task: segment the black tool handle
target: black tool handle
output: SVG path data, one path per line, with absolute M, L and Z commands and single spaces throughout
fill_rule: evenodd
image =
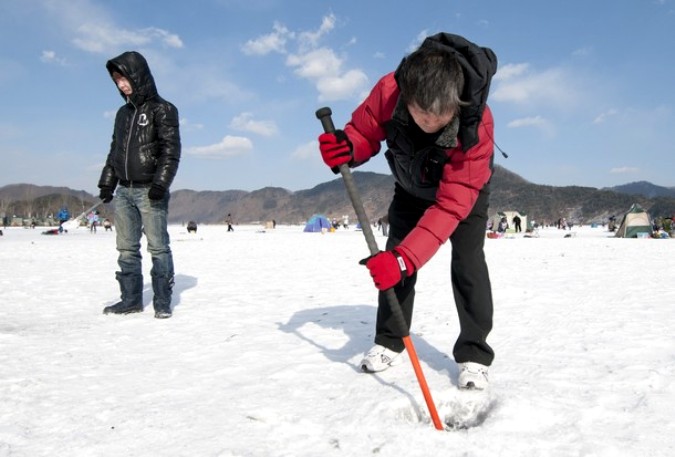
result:
M 360 224 L 371 255 L 375 255 L 380 251 L 375 238 L 352 174 L 348 164 L 343 164 L 338 167 L 345 186 L 358 220 Z M 409 336 L 408 326 L 403 316 L 399 302 L 393 288 L 384 291 L 385 296 L 390 306 L 393 315 L 399 327 L 402 337 Z M 327 134 L 336 131 L 331 116 L 333 111 L 328 107 L 323 107 L 316 111 L 316 117 L 320 120 L 324 130 Z

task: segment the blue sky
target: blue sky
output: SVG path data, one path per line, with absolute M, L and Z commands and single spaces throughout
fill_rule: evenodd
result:
M 403 56 L 415 48 L 424 36 L 442 31 L 456 33 L 495 51 L 500 63 L 488 100 L 496 120 L 495 142 L 510 155 L 506 160 L 497 153 L 496 162 L 533 183 L 561 186 L 576 185 L 603 187 L 645 180 L 664 186 L 675 186 L 675 149 L 671 136 L 675 128 L 675 0 L 461 0 L 431 0 L 420 2 L 388 0 L 201 0 L 187 1 L 129 0 L 1 0 L 0 9 L 0 186 L 16 183 L 63 186 L 94 192 L 109 147 L 114 113 L 123 101 L 104 68 L 106 60 L 128 50 L 139 50 L 148 59 L 161 95 L 175 104 L 180 112 L 183 156 L 172 190 L 255 190 L 269 185 L 298 191 L 335 178 L 320 160 L 316 138 L 322 130 L 313 113 L 321 106 L 331 106 L 337 127 L 342 126 L 379 77 L 395 68 Z M 388 173 L 384 158 L 380 155 L 360 169 Z

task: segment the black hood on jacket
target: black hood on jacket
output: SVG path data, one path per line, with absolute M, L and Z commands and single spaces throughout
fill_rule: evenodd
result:
M 439 33 L 428 37 L 423 42 L 421 47 L 433 48 L 448 52 L 455 56 L 463 70 L 465 82 L 463 92 L 460 97 L 462 101 L 469 103 L 466 107 L 462 105 L 460 115 L 460 126 L 458 134 L 463 150 L 466 151 L 478 143 L 477 131 L 487 100 L 491 80 L 497 69 L 497 57 L 491 49 L 479 46 L 458 35 L 447 33 Z
M 146 59 L 139 53 L 135 51 L 129 51 L 111 59 L 106 63 L 106 67 L 112 78 L 113 72 L 117 72 L 124 76 L 130 81 L 133 91 L 129 98 L 132 103 L 137 106 L 141 105 L 146 101 L 158 95 L 155 83 Z M 128 97 L 120 90 L 121 95 L 126 102 Z

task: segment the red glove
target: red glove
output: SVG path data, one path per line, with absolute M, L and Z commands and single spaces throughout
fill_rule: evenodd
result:
M 353 157 L 353 147 L 351 142 L 343 130 L 337 130 L 332 133 L 324 133 L 319 136 L 320 149 L 323 161 L 331 168 L 334 173 L 338 173 L 340 165 L 350 163 Z
M 360 261 L 359 263 L 366 266 L 369 270 L 374 282 L 376 288 L 382 291 L 389 289 L 397 285 L 404 279 L 412 275 L 414 271 L 414 266 L 406 256 L 394 250 L 390 251 L 384 251 Z

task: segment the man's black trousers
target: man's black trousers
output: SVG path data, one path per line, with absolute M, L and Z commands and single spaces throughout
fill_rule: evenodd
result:
M 493 305 L 490 278 L 483 250 L 488 216 L 489 190 L 487 185 L 480 192 L 474 207 L 466 219 L 462 220 L 450 238 L 452 247 L 451 268 L 451 281 L 453 294 L 459 318 L 460 332 L 453 349 L 454 360 L 458 363 L 471 361 L 489 366 L 493 362 L 494 352 L 485 340 L 492 327 Z M 434 203 L 411 196 L 397 185 L 394 197 L 388 211 L 390 227 L 386 248 L 388 251 L 398 245 L 415 226 L 424 212 Z M 401 333 L 392 315 L 390 306 L 383 293 L 379 293 L 375 342 L 400 353 L 404 348 Z M 417 272 L 394 288 L 409 330 L 413 310 Z M 426 304 L 443 313 L 445 303 Z M 444 283 L 437 287 L 447 287 Z

